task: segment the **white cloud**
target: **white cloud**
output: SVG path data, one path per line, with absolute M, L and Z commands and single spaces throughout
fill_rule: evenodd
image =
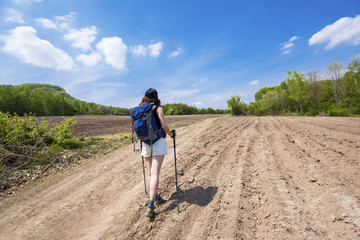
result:
M 77 13 L 73 11 L 74 12 L 71 12 L 67 15 L 59 16 L 55 16 L 55 20 L 61 22 L 71 22 L 75 19 L 74 18 L 77 14 Z
M 159 56 L 164 44 L 162 43 L 164 42 L 156 42 L 158 43 L 150 44 L 146 47 L 143 45 L 139 45 L 130 47 L 130 49 L 133 55 L 139 57 L 139 56 L 144 57 L 147 55 L 151 56 L 152 57 L 157 57 Z M 180 52 L 176 54 L 177 56 Z M 171 57 L 171 56 L 172 55 L 168 56 Z M 172 56 L 174 57 L 176 55 Z M 171 53 L 173 54 L 175 53 Z
M 204 106 L 203 102 L 199 101 L 195 101 L 197 102 L 194 102 L 194 105 L 197 107 L 203 107 Z
M 257 80 L 253 80 L 255 81 L 252 81 L 248 84 L 253 86 L 255 85 L 258 85 L 260 82 Z
M 178 50 L 172 52 L 169 56 L 170 57 L 175 57 L 179 55 L 181 53 L 182 49 L 180 48 L 176 49 Z
M 348 44 L 355 46 L 360 44 L 360 15 L 353 18 L 349 17 L 345 17 L 338 20 L 335 23 L 328 25 L 318 32 L 313 35 L 308 41 L 310 46 L 318 44 L 328 43 L 324 49 L 330 49 L 335 47 L 343 43 Z
M 104 38 L 99 42 L 96 44 L 97 49 L 103 53 L 105 57 L 105 61 L 109 64 L 115 68 L 120 70 L 124 70 L 126 66 L 126 56 L 128 48 L 123 42 L 121 38 L 117 37 L 111 37 L 107 38 Z
M 93 53 L 86 55 L 88 54 L 81 54 L 77 56 L 76 60 L 82 62 L 82 64 L 88 67 L 91 67 L 96 65 L 102 59 L 100 55 L 98 53 L 94 52 Z
M 48 19 L 44 18 L 38 18 L 36 19 L 35 19 L 37 23 L 41 25 L 42 27 L 52 29 L 58 29 L 58 26 L 52 21 Z
M 292 49 L 295 45 L 293 42 L 298 39 L 300 38 L 298 36 L 294 36 L 290 38 L 287 42 L 283 43 L 280 44 L 280 50 L 281 50 L 283 54 L 287 54 L 291 53 Z
M 289 42 L 292 42 L 300 38 L 297 36 L 292 36 L 294 37 L 290 38 Z
M 9 54 L 13 55 L 17 57 L 26 63 L 31 64 L 35 66 L 47 68 L 54 68 L 57 70 L 73 70 L 76 66 L 71 57 L 67 53 L 60 49 L 55 47 L 48 41 L 40 39 L 36 35 L 36 30 L 29 26 L 22 26 L 11 30 L 9 34 L 0 38 L 6 43 L 2 48 L 3 51 Z
M 130 49 L 132 52 L 134 56 L 140 56 L 145 57 L 146 55 L 146 47 L 143 45 L 140 45 L 136 46 L 130 47 Z
M 41 25 L 42 27 L 52 29 L 59 30 L 71 31 L 71 25 L 74 20 L 74 19 L 77 14 L 76 12 L 71 12 L 67 15 L 61 16 L 56 16 L 55 15 L 54 20 L 52 20 L 45 18 L 39 18 L 35 19 L 37 23 Z
M 7 22 L 24 23 L 24 21 L 22 15 L 18 10 L 11 8 L 7 8 L 3 11 L 5 11 L 5 16 L 6 16 L 4 20 Z
M 90 44 L 96 39 L 97 31 L 97 30 L 95 26 L 90 26 L 92 27 L 88 27 L 80 29 L 81 30 L 71 29 L 68 33 L 64 35 L 64 39 L 72 42 L 71 46 L 75 48 L 78 48 L 85 51 L 91 49 L 91 48 Z
M 294 43 L 287 43 L 281 47 L 281 50 L 284 50 L 290 48 L 294 46 Z
M 75 12 L 71 12 L 67 15 L 61 16 L 55 16 L 53 21 L 49 19 L 43 18 L 36 18 L 36 22 L 45 28 L 59 30 L 57 31 L 61 31 L 68 32 L 64 35 L 64 39 L 72 42 L 71 46 L 75 48 L 82 49 L 80 50 L 86 51 L 91 49 L 91 43 L 96 39 L 97 31 L 96 26 L 92 26 L 79 29 L 70 28 L 77 13 Z
M 291 50 L 285 50 L 281 53 L 286 54 L 292 53 L 291 52 Z
M 55 16 L 54 18 L 57 26 L 61 29 L 66 30 L 70 29 L 70 27 L 74 19 L 77 14 L 76 12 L 71 12 L 67 15 L 61 16 Z
M 150 51 L 149 55 L 152 57 L 157 57 L 159 56 L 163 46 L 163 42 L 156 42 L 158 43 L 150 44 L 149 43 L 148 48 Z

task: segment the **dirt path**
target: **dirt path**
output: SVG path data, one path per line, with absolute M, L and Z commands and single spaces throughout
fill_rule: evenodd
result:
M 158 209 L 155 221 L 149 221 L 145 216 L 147 198 L 144 193 L 140 153 L 132 151 L 131 145 L 110 154 L 78 166 L 31 186 L 0 202 L 0 239 L 219 239 L 360 239 L 360 118 L 308 118 L 286 117 L 220 117 L 206 120 L 178 129 L 177 150 L 180 191 L 180 213 L 177 213 L 176 202 L 172 140 L 168 139 L 169 152 L 162 169 L 160 186 L 163 197 L 170 200 Z

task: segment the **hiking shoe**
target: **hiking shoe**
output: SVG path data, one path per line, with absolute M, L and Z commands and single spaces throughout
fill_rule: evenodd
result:
M 155 208 L 157 208 L 161 205 L 167 202 L 168 201 L 160 197 L 159 200 L 155 200 L 154 203 Z
M 153 218 L 155 216 L 155 212 L 154 209 L 153 209 L 150 207 L 148 207 L 145 215 L 146 217 Z

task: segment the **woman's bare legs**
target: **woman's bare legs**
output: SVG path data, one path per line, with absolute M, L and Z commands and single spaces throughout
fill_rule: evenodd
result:
M 145 157 L 144 159 L 146 160 L 147 164 L 148 173 L 148 177 L 147 186 L 149 186 L 150 189 L 151 183 L 151 173 L 152 161 L 152 157 Z
M 159 183 L 159 179 L 160 171 L 165 155 L 159 155 L 161 156 L 155 155 L 151 157 L 146 157 L 145 159 L 147 162 L 148 167 L 149 171 L 148 170 L 149 174 L 150 197 L 150 201 L 154 201 L 156 197 Z

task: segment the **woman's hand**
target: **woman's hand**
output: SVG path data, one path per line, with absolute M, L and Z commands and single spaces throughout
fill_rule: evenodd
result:
M 171 138 L 175 138 L 176 136 L 176 131 L 174 130 L 171 131 L 172 135 Z

